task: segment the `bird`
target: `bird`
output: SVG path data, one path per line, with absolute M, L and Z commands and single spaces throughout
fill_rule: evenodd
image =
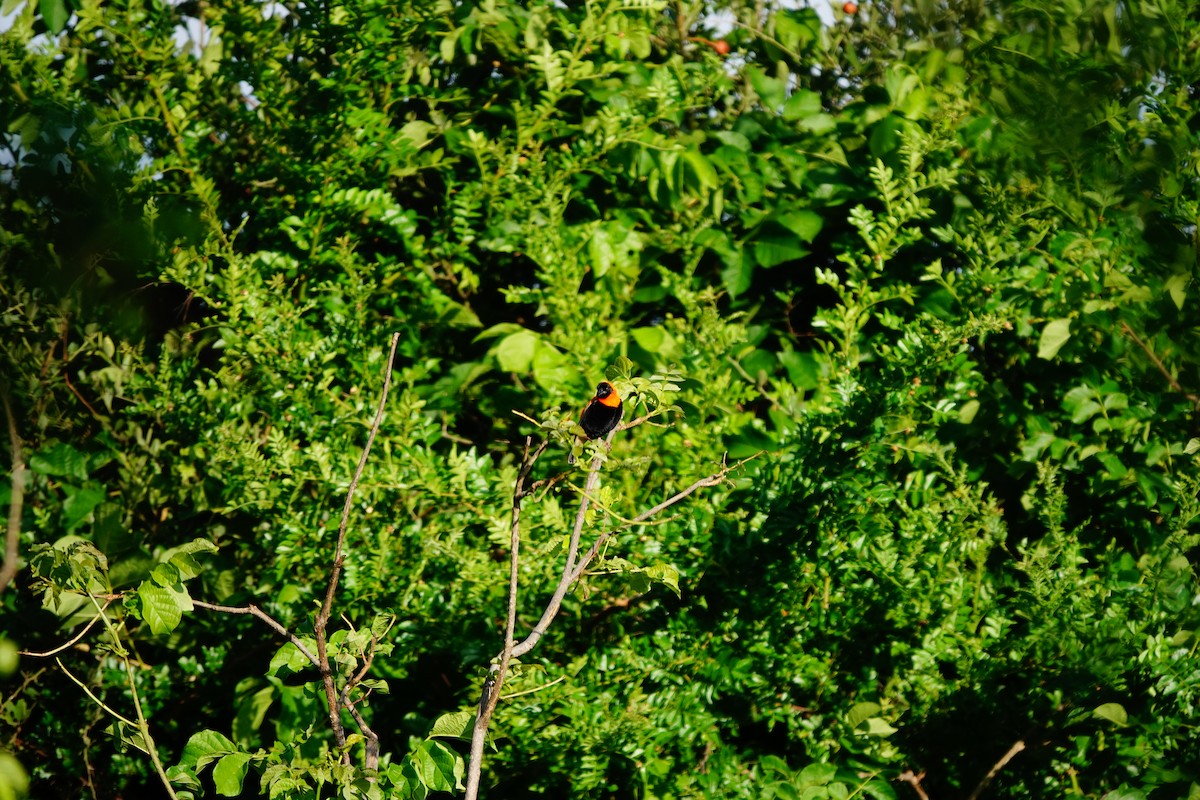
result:
M 583 437 L 577 437 L 576 446 L 581 445 L 585 438 L 589 440 L 604 436 L 616 427 L 623 414 L 623 402 L 612 384 L 605 381 L 598 384 L 594 395 L 581 412 L 579 424 L 583 432 Z M 577 462 L 573 451 L 568 457 L 568 463 L 573 464 Z

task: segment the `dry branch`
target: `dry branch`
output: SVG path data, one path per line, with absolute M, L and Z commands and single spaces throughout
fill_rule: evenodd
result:
M 270 627 L 293 644 L 306 659 L 316 667 L 320 668 L 320 663 L 317 657 L 306 646 L 301 639 L 290 631 L 284 626 L 258 607 L 252 604 L 241 607 L 235 607 L 219 605 L 196 600 L 192 600 L 194 606 L 208 610 L 237 615 L 250 614 L 263 621 Z
M 546 448 L 546 440 L 530 455 L 531 440 L 527 438 L 521 467 L 515 484 L 512 517 L 509 597 L 504 647 L 485 680 L 473 729 L 467 775 L 466 800 L 477 800 L 482 768 L 482 758 L 486 734 L 497 704 L 510 661 L 532 650 L 548 629 L 559 611 L 567 594 L 599 552 L 604 543 L 613 535 L 629 527 L 642 523 L 702 488 L 719 485 L 730 472 L 756 456 L 729 466 L 723 458 L 721 468 L 624 523 L 600 534 L 583 556 L 579 557 L 579 547 L 587 512 L 598 481 L 603 458 L 599 456 L 593 459 L 581 495 L 580 504 L 569 540 L 561 577 L 538 622 L 523 641 L 515 643 L 515 628 L 517 612 L 517 577 L 519 561 L 519 523 L 522 501 L 527 494 L 524 485 L 533 465 Z M 608 442 L 615 433 L 622 426 L 609 434 Z
M 341 706 L 332 668 L 328 656 L 326 629 L 344 561 L 343 548 L 355 491 L 363 473 L 372 446 L 381 424 L 391 383 L 393 363 L 400 335 L 393 332 L 388 356 L 385 362 L 385 374 L 379 402 L 364 448 L 348 488 L 339 526 L 333 561 L 324 601 L 314 623 L 318 660 L 325 692 L 330 723 L 338 748 L 342 750 L 342 762 L 348 765 L 350 761 L 349 751 L 345 749 L 346 737 L 340 714 Z M 364 734 L 370 739 L 373 733 L 368 734 L 369 729 L 363 729 Z M 377 738 L 374 743 L 377 749 Z
M 15 576 L 18 566 L 20 532 L 26 476 L 26 472 L 20 436 L 19 436 L 13 410 L 6 390 L 0 389 L 0 400 L 3 404 L 6 414 L 11 456 L 11 483 L 10 504 L 6 531 L 4 563 L 0 570 L 0 592 L 4 591 Z
M 1025 740 L 1017 740 L 1001 758 L 996 763 L 983 778 L 971 794 L 969 795 L 968 800 L 977 800 L 983 793 L 994 779 L 1000 772 L 1015 756 L 1026 748 Z

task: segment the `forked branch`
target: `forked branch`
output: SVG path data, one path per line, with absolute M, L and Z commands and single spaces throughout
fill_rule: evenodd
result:
M 11 485 L 9 510 L 5 540 L 5 552 L 3 565 L 0 569 L 0 593 L 4 590 L 16 575 L 19 555 L 19 541 L 26 476 L 26 470 L 21 442 L 13 410 L 6 390 L 0 388 L 0 400 L 3 404 L 6 415 L 11 455 Z
M 325 691 L 330 722 L 344 764 L 350 764 L 350 753 L 345 747 L 346 738 L 341 719 L 341 704 L 328 654 L 326 630 L 344 561 L 343 548 L 355 491 L 364 471 L 370 451 L 381 424 L 390 387 L 393 363 L 400 335 L 393 332 L 388 356 L 385 363 L 384 379 L 379 401 L 366 443 L 348 488 L 339 526 L 333 561 L 324 601 L 314 623 L 318 663 Z M 368 739 L 368 752 L 378 749 L 378 742 L 370 728 L 362 728 Z
M 522 462 L 515 485 L 512 514 L 509 593 L 504 647 L 485 680 L 473 729 L 467 775 L 466 800 L 477 800 L 482 769 L 482 757 L 487 731 L 498 701 L 511 659 L 529 653 L 544 635 L 558 613 L 567 594 L 598 554 L 605 542 L 615 534 L 632 526 L 643 523 L 702 488 L 720 485 L 729 473 L 745 464 L 750 458 L 731 465 L 723 461 L 719 470 L 698 480 L 661 503 L 639 514 L 621 525 L 601 533 L 583 555 L 579 555 L 580 542 L 587 513 L 598 481 L 603 458 L 598 455 L 591 463 L 570 537 L 560 579 L 539 620 L 530 633 L 519 644 L 515 640 L 518 590 L 517 579 L 519 563 L 519 524 L 522 502 L 527 493 L 525 483 L 536 460 L 545 450 L 548 442 L 544 441 L 530 454 L 531 440 L 526 438 Z
M 316 653 L 312 652 L 300 638 L 256 605 L 236 607 L 193 601 L 197 607 L 229 614 L 249 614 L 261 620 L 291 643 L 320 672 L 327 703 L 329 722 L 344 764 L 350 764 L 350 754 L 346 747 L 347 738 L 341 716 L 342 709 L 348 711 L 366 739 L 366 768 L 371 769 L 378 767 L 379 751 L 379 737 L 366 723 L 351 697 L 354 687 L 362 682 L 373 661 L 377 641 L 373 638 L 360 671 L 348 677 L 340 692 L 336 684 L 335 674 L 329 655 L 326 631 L 344 562 L 344 547 L 349 518 L 355 492 L 364 471 L 371 448 L 381 425 L 391 382 L 392 369 L 400 334 L 394 333 L 391 339 L 379 401 L 364 448 L 350 482 L 340 520 L 327 587 L 322 605 L 314 621 Z

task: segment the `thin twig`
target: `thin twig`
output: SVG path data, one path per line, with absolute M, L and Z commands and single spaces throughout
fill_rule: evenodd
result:
M 564 570 L 564 576 L 548 603 L 542 617 L 526 639 L 514 647 L 513 656 L 520 657 L 534 648 L 558 612 L 569 588 L 577 581 L 590 562 L 595 558 L 605 541 L 619 531 L 641 522 L 682 500 L 700 488 L 719 485 L 727 474 L 760 454 L 756 455 L 731 465 L 725 465 L 717 472 L 698 480 L 685 489 L 652 508 L 638 515 L 625 524 L 601 534 L 585 556 L 575 564 L 575 551 L 571 547 L 568 552 L 568 566 Z M 594 481 L 590 477 L 576 522 L 577 528 L 582 527 L 582 520 L 588 504 L 587 495 L 594 490 Z M 573 533 L 572 544 L 578 546 L 578 537 Z M 598 469 L 599 463 L 593 462 L 593 468 Z
M 532 423 L 540 429 L 542 427 L 542 423 L 535 419 L 524 413 L 514 409 L 512 412 L 515 415 L 527 421 Z
M 112 600 L 107 600 L 105 604 L 98 614 L 92 618 L 84 628 L 74 637 L 60 646 L 46 652 L 18 651 L 20 655 L 36 658 L 46 658 L 56 655 L 72 646 L 85 636 L 90 630 L 104 615 L 104 613 L 111 604 Z
M 365 751 L 364 768 L 368 770 L 377 770 L 378 766 L 380 746 L 378 734 L 368 725 L 357 707 L 356 703 L 350 700 L 349 696 L 354 687 L 361 683 L 372 665 L 375 656 L 378 638 L 372 633 L 371 643 L 365 655 L 363 664 L 358 672 L 347 681 L 341 696 L 342 706 L 348 710 L 363 733 L 366 740 Z
M 129 657 L 130 649 L 122 643 L 117 629 L 103 611 L 94 595 L 89 595 L 89 599 L 99 614 L 112 640 L 115 654 L 121 658 L 135 710 L 137 721 L 135 726 L 140 734 L 145 748 L 168 795 L 173 800 L 179 800 L 159 755 L 157 746 L 151 734 L 148 720 L 144 712 L 136 683 L 135 671 Z
M 567 675 L 560 675 L 558 678 L 530 689 L 505 695 L 499 699 L 510 700 L 514 698 L 536 693 L 544 690 L 565 680 Z
M 542 440 L 534 452 L 530 455 L 531 437 L 526 437 L 521 467 L 515 481 L 510 530 L 510 569 L 504 645 L 498 666 L 490 670 L 485 682 L 473 730 L 469 759 L 466 793 L 467 800 L 474 800 L 477 796 L 481 774 L 483 749 L 490 720 L 494 713 L 513 653 L 517 613 L 520 535 L 520 517 L 522 501 L 529 494 L 524 485 L 535 463 L 549 445 L 549 439 Z
M 21 442 L 12 408 L 6 388 L 0 388 L 0 397 L 6 413 L 11 455 L 11 483 L 10 502 L 5 543 L 5 554 L 3 566 L 0 570 L 0 592 L 4 591 L 15 576 L 18 568 L 19 545 L 24 493 L 26 478 L 26 471 Z
M 363 663 L 358 671 L 346 681 L 340 696 L 341 705 L 346 708 L 352 707 L 356 702 L 349 699 L 352 692 L 364 679 L 371 667 L 375 656 L 379 638 L 372 632 L 371 641 L 364 656 Z M 370 693 L 369 687 L 363 699 Z
M 925 776 L 925 772 L 915 773 L 911 770 L 906 770 L 897 777 L 902 782 L 909 783 L 917 794 L 919 800 L 929 800 L 929 797 L 920 784 Z
M 275 631 L 292 643 L 305 658 L 316 667 L 320 669 L 320 660 L 307 647 L 299 637 L 258 607 L 252 604 L 242 607 L 233 607 L 209 603 L 193 599 L 193 605 L 199 608 L 225 613 L 239 615 L 250 614 L 263 621 Z
M 1017 740 L 982 779 L 979 784 L 968 797 L 968 800 L 977 800 L 1003 768 L 1019 753 L 1026 748 L 1025 740 Z
M 345 750 L 346 738 L 340 715 L 340 705 L 332 668 L 330 667 L 327 648 L 326 629 L 344 560 L 343 548 L 354 494 L 365 467 L 369 453 L 382 421 L 387 397 L 390 388 L 394 358 L 400 336 L 398 332 L 392 335 L 390 351 L 385 363 L 384 380 L 379 403 L 362 453 L 350 483 L 342 513 L 335 548 L 333 562 L 324 601 L 314 623 L 317 649 L 318 667 L 321 671 L 326 697 L 330 722 L 338 748 L 342 751 L 342 762 L 348 765 L 350 761 L 349 752 Z
M 670 427 L 670 424 L 651 423 L 648 421 L 655 417 L 660 416 L 665 412 L 661 408 L 650 412 L 640 417 L 635 418 L 627 422 L 623 422 L 615 427 L 617 431 L 624 431 L 643 424 L 650 424 L 656 427 Z
M 55 658 L 56 662 L 61 670 L 77 685 L 82 689 L 93 702 L 112 717 L 132 727 L 137 728 L 137 723 L 125 717 L 109 707 L 91 691 L 89 687 L 85 684 L 66 668 L 61 659 Z
M 1192 402 L 1195 407 L 1200 408 L 1200 398 L 1197 394 L 1186 391 L 1166 367 L 1162 361 L 1146 342 L 1141 339 L 1126 322 L 1122 320 L 1121 324 L 1122 332 L 1142 349 L 1164 377 L 1173 390 L 1183 395 Z
M 67 387 L 84 406 L 95 418 L 103 420 L 105 418 L 96 411 L 93 407 L 72 383 L 69 376 L 68 364 L 64 361 L 63 377 Z
M 616 532 L 640 523 L 687 497 L 700 488 L 720 484 L 728 473 L 761 454 L 757 454 L 734 465 L 728 465 L 723 457 L 721 470 L 695 482 L 690 486 L 624 524 L 601 534 L 582 558 L 578 556 L 583 527 L 599 477 L 604 458 L 599 454 L 592 460 L 569 541 L 560 580 L 540 619 L 526 638 L 519 645 L 515 641 L 515 626 L 517 611 L 517 581 L 519 561 L 519 524 L 522 500 L 527 494 L 523 486 L 534 463 L 546 448 L 549 440 L 544 440 L 531 457 L 529 451 L 531 440 L 527 437 L 521 467 L 515 482 L 511 529 L 509 602 L 506 623 L 505 643 L 497 664 L 492 666 L 484 683 L 472 735 L 467 774 L 466 800 L 477 800 L 482 768 L 482 758 L 487 729 L 499 698 L 510 660 L 531 651 L 545 633 L 560 609 L 567 593 L 599 551 L 603 543 Z M 610 443 L 613 435 L 624 427 L 618 427 L 609 433 L 605 443 Z M 631 424 L 639 424 L 645 420 L 635 420 Z
M 685 489 L 649 510 L 633 518 L 629 522 L 601 534 L 578 564 L 571 577 L 572 583 L 580 578 L 590 562 L 595 558 L 606 541 L 620 531 L 638 524 L 662 511 L 687 497 L 700 488 L 716 486 L 723 482 L 727 473 L 743 465 L 745 461 L 731 465 L 727 465 L 717 472 L 698 480 Z
M 354 704 L 349 704 L 347 709 L 364 735 L 365 739 L 365 749 L 364 768 L 370 770 L 377 770 L 378 766 L 380 747 L 378 734 L 367 724 L 361 713 Z M 374 777 L 369 777 L 368 780 L 374 781 Z
M 558 612 L 573 581 L 571 576 L 575 567 L 581 535 L 591 497 L 599 480 L 599 472 L 603 459 L 598 454 L 592 461 L 583 490 L 580 504 L 569 540 L 561 578 L 545 609 L 541 618 L 526 639 L 512 649 L 512 657 L 519 657 L 533 648 L 543 635 Z M 610 432 L 609 439 L 614 435 Z
M 150 733 L 148 720 L 145 716 L 133 671 L 130 667 L 129 658 L 124 657 L 126 675 L 138 721 L 137 726 L 152 762 L 168 794 L 173 800 L 177 800 L 177 796 L 166 773 L 165 767 L 160 758 L 157 747 Z

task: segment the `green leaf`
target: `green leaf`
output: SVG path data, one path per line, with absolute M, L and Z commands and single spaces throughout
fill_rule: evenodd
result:
M 74 529 L 91 516 L 93 510 L 106 499 L 105 489 L 95 485 L 89 484 L 81 487 L 63 486 L 67 496 L 63 504 L 64 528 L 69 531 Z
M 652 581 L 662 584 L 672 591 L 677 597 L 681 598 L 681 593 L 679 587 L 679 570 L 675 567 L 671 565 L 663 563 L 656 563 L 641 569 Z
M 738 150 L 744 153 L 749 153 L 752 149 L 750 140 L 744 135 L 735 131 L 716 131 L 708 133 L 708 136 L 713 139 Z
M 703 189 L 710 190 L 716 188 L 719 184 L 719 179 L 716 172 L 711 163 L 703 154 L 693 148 L 683 152 L 683 162 L 690 165 L 699 185 Z
M 86 454 L 67 444 L 59 442 L 46 449 L 32 453 L 29 457 L 29 467 L 34 471 L 47 475 L 76 478 L 81 481 L 86 479 L 88 475 L 88 462 Z
M 1104 794 L 1102 800 L 1147 800 L 1147 795 L 1143 792 L 1137 789 L 1126 786 L 1123 786 Z M 1189 793 L 1189 800 L 1191 799 L 1193 793 Z
M 313 666 L 311 662 L 291 641 L 281 646 L 272 657 L 267 674 L 271 676 L 285 678 Z M 312 652 L 313 642 L 306 642 L 306 646 Z
M 853 729 L 857 729 L 862 722 L 878 714 L 882 711 L 882 707 L 878 704 L 873 702 L 860 702 L 853 706 L 847 716 L 847 724 Z
M 618 221 L 609 221 L 593 230 L 588 246 L 591 265 L 596 277 L 601 278 L 613 270 L 617 271 L 621 280 L 635 281 L 639 272 L 638 255 L 643 248 L 642 237 L 635 231 Z
M 1128 470 L 1118 457 L 1113 452 L 1102 452 L 1097 454 L 1097 458 L 1104 466 L 1110 477 L 1118 480 L 1122 478 L 1126 475 Z
M 862 794 L 875 800 L 897 800 L 897 794 L 890 784 L 883 780 L 878 778 L 872 778 L 864 783 L 859 787 Z
M 1187 294 L 1187 289 L 1191 282 L 1191 276 L 1187 273 L 1175 273 L 1165 281 L 1164 286 L 1178 310 L 1182 310 Z
M 250 758 L 250 754 L 242 752 L 237 752 L 222 757 L 214 768 L 213 773 L 213 779 L 218 794 L 231 797 L 241 794 L 244 780 Z
M 275 685 L 268 685 L 256 691 L 248 697 L 242 694 L 242 686 L 239 685 L 239 700 L 236 706 L 237 711 L 232 724 L 232 734 L 241 741 L 249 741 L 261 728 L 266 716 L 276 697 L 277 689 Z
M 767 110 L 776 111 L 780 110 L 786 97 L 787 87 L 785 83 L 777 78 L 769 77 L 760 67 L 751 66 L 746 68 L 745 73 L 749 78 L 752 86 L 761 99 Z
M 769 755 L 764 755 L 758 759 L 759 766 L 762 770 L 775 773 L 781 776 L 787 777 L 791 775 L 792 771 L 787 762 L 777 756 Z
M 783 227 L 799 239 L 805 242 L 812 242 L 824 227 L 824 217 L 813 211 L 805 209 L 799 210 L 787 210 L 771 215 L 770 220 Z
M 432 791 L 451 792 L 462 788 L 461 779 L 465 770 L 463 759 L 456 752 L 437 740 L 428 739 L 420 743 L 415 751 L 408 757 L 423 785 Z
M 822 101 L 819 93 L 809 90 L 798 90 L 788 97 L 783 109 L 783 118 L 789 121 L 793 121 L 813 116 L 822 112 Z
M 443 714 L 435 720 L 428 736 L 430 738 L 438 737 L 458 739 L 464 741 L 470 741 L 476 715 L 475 711 L 456 711 Z
M 1062 318 L 1052 320 L 1046 324 L 1041 335 L 1037 354 L 1039 358 L 1048 360 L 1054 358 L 1062 347 L 1070 337 L 1070 319 Z
M 530 371 L 538 341 L 537 334 L 527 330 L 522 331 L 504 337 L 492 350 L 502 371 L 522 374 Z
M 423 120 L 412 120 L 401 127 L 399 132 L 401 136 L 409 141 L 414 147 L 419 148 L 423 147 L 429 140 L 432 135 L 436 132 L 436 126 Z
M 809 352 L 784 351 L 777 356 L 787 372 L 789 381 L 798 388 L 812 391 L 820 385 L 822 362 L 817 353 Z
M 666 359 L 680 358 L 681 354 L 678 344 L 672 335 L 661 327 L 639 327 L 629 331 L 632 337 L 639 347 L 649 353 L 660 356 Z
M 785 263 L 799 260 L 808 255 L 811 251 L 804 247 L 798 237 L 788 231 L 784 231 L 772 226 L 761 231 L 755 237 L 753 243 L 755 261 L 764 268 L 770 268 Z
M 1085 422 L 1102 409 L 1101 404 L 1096 401 L 1096 392 L 1089 386 L 1080 386 L 1072 389 L 1064 396 L 1062 403 L 1064 409 L 1072 414 L 1072 422 L 1078 424 Z
M 150 753 L 145 733 L 138 726 L 129 724 L 121 720 L 114 720 L 104 731 L 115 740 L 117 748 L 123 752 L 130 748 L 134 748 L 146 754 Z
M 726 262 L 728 266 L 720 272 L 724 287 L 732 298 L 736 298 L 749 290 L 754 269 L 755 261 L 751 253 L 747 251 L 742 251 Z
M 39 9 L 43 19 L 50 33 L 57 34 L 64 29 L 70 15 L 66 0 L 39 0 Z
M 193 539 L 193 540 L 177 547 L 170 548 L 161 558 L 164 564 L 168 564 L 179 574 L 174 583 L 180 581 L 189 581 L 204 571 L 204 566 L 195 559 L 193 553 L 217 553 L 217 546 L 205 539 Z
M 769 798 L 779 798 L 779 800 L 803 800 L 803 796 L 798 789 L 790 784 L 782 782 L 777 782 L 765 785 L 765 796 Z
M 160 635 L 170 632 L 176 628 L 181 621 L 183 611 L 191 611 L 193 607 L 189 596 L 184 592 L 161 586 L 148 579 L 140 585 L 137 592 L 142 604 L 142 616 L 153 633 Z
M 455 53 L 458 41 L 465 31 L 465 27 L 461 27 L 453 30 L 443 37 L 439 46 L 439 54 L 443 60 L 449 63 L 453 62 L 455 58 Z
M 1122 705 L 1114 702 L 1109 702 L 1101 705 L 1095 708 L 1092 713 L 1093 717 L 1110 721 L 1119 727 L 1128 727 L 1128 716 L 1126 711 Z
M 0 796 L 8 800 L 14 800 L 25 797 L 28 790 L 29 782 L 28 776 L 21 764 L 13 756 L 6 752 L 0 751 Z
M 150 577 L 153 582 L 162 587 L 173 587 L 181 582 L 180 572 L 176 567 L 169 563 L 159 563 L 153 569 Z
M 198 770 L 210 763 L 228 754 L 237 752 L 238 748 L 235 743 L 220 733 L 210 730 L 203 730 L 190 737 L 180 757 L 180 764 L 190 766 Z
M 873 717 L 865 721 L 865 725 L 863 732 L 868 735 L 884 738 L 888 737 L 896 733 L 898 729 L 894 727 L 880 717 Z
M 778 40 L 793 56 L 802 56 L 801 52 L 815 41 L 819 35 L 822 25 L 816 12 L 811 8 L 781 10 L 774 18 Z
M 812 763 L 802 769 L 798 777 L 798 782 L 801 787 L 824 786 L 836 778 L 837 768 L 834 764 L 818 763 Z
M 578 372 L 577 364 L 547 342 L 539 340 L 536 344 L 532 365 L 532 371 L 535 381 L 541 386 L 549 389 L 556 388 L 569 384 Z

